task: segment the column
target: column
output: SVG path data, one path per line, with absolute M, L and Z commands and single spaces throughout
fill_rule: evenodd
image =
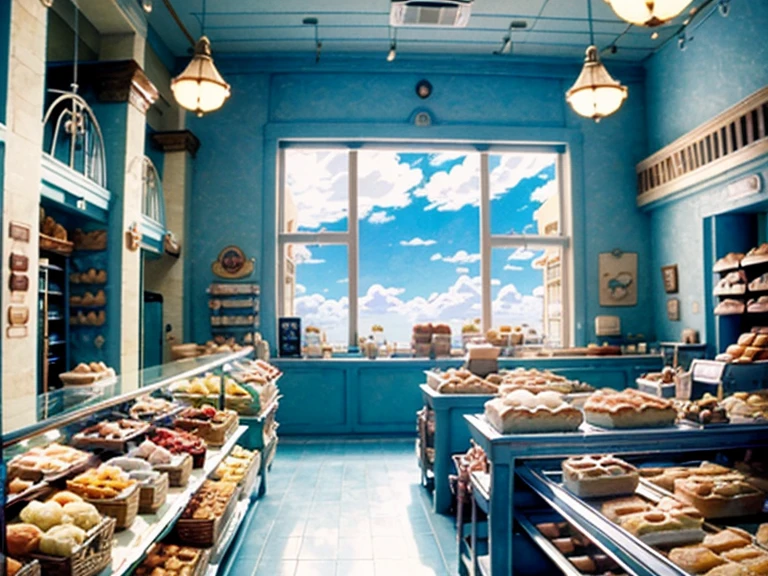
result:
M 9 83 L 7 95 L 6 136 L 4 167 L 2 244 L 3 248 L 2 286 L 2 388 L 3 430 L 13 430 L 36 421 L 37 370 L 37 312 L 39 225 L 39 211 L 43 133 L 41 120 L 44 108 L 47 11 L 39 0 L 13 0 L 11 8 L 10 28 Z M 28 257 L 28 269 L 24 274 L 28 280 L 27 292 L 9 290 L 10 274 L 9 263 L 11 252 Z M 9 339 L 8 308 L 11 304 L 28 309 L 29 314 L 26 333 Z M 19 224 L 29 229 L 29 242 L 13 240 L 9 237 L 11 223 Z
M 189 340 L 189 328 L 185 323 L 185 306 L 184 291 L 187 263 L 187 251 L 186 242 L 188 235 L 186 227 L 188 221 L 187 202 L 190 197 L 193 169 L 193 160 L 201 143 L 190 130 L 155 132 L 151 137 L 153 145 L 164 152 L 163 169 L 163 190 L 165 202 L 166 228 L 174 234 L 182 249 L 178 258 L 164 254 L 160 259 L 146 260 L 144 273 L 145 288 L 163 294 L 163 323 L 171 327 L 171 333 L 178 343 Z M 170 361 L 169 349 L 167 346 L 164 350 L 164 361 Z

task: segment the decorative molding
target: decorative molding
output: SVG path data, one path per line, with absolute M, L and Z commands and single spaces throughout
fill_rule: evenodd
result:
M 54 0 L 40 0 L 41 4 L 45 7 L 47 8 L 51 8 L 53 6 Z
M 768 87 L 764 87 L 737 104 L 668 145 L 636 165 L 638 195 L 637 202 L 640 207 L 656 202 L 712 178 L 725 171 L 733 169 L 768 153 Z
M 200 147 L 200 140 L 189 130 L 157 132 L 151 134 L 150 138 L 154 147 L 165 152 L 173 152 L 186 151 L 194 158 Z

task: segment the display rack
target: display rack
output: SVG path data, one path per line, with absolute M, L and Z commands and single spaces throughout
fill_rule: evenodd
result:
M 38 307 L 38 343 L 39 349 L 38 394 L 46 394 L 49 390 L 60 387 L 59 374 L 69 370 L 70 345 L 69 322 L 69 291 L 68 287 L 69 261 L 68 257 L 58 252 L 41 249 Z
M 716 446 L 726 446 L 730 448 L 751 448 L 768 446 L 768 423 L 752 424 L 733 424 L 721 427 L 698 428 L 681 425 L 670 427 L 628 430 L 607 430 L 583 424 L 578 431 L 569 433 L 501 435 L 487 422 L 484 415 L 465 416 L 473 438 L 488 456 L 491 466 L 490 485 L 486 501 L 481 490 L 473 490 L 474 497 L 487 509 L 489 517 L 489 557 L 492 574 L 514 574 L 514 558 L 512 540 L 514 516 L 519 496 L 519 479 L 531 480 L 537 493 L 541 485 L 521 467 L 526 459 L 563 457 L 604 453 L 619 454 L 664 453 L 671 454 L 706 450 Z M 460 554 L 459 567 L 460 574 L 467 574 L 466 561 Z M 562 513 L 569 521 L 574 520 L 566 510 Z M 601 528 L 588 528 L 590 534 Z M 545 489 L 541 495 L 546 499 L 548 495 Z M 587 515 L 586 525 L 593 520 Z M 641 571 L 637 574 L 655 574 Z M 675 572 L 662 572 L 669 575 Z
M 250 344 L 254 342 L 255 334 L 260 324 L 260 305 L 259 301 L 260 291 L 259 283 L 212 283 L 208 288 L 211 330 L 213 338 L 222 337 L 226 339 L 234 338 L 236 342 L 243 344 Z

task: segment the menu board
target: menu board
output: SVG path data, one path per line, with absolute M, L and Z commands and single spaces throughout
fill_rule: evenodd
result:
M 279 322 L 278 351 L 280 357 L 301 357 L 301 318 L 295 317 L 280 317 Z

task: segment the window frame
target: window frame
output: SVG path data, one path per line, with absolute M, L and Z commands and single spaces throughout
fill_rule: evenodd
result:
M 277 193 L 277 301 L 275 325 L 280 317 L 285 316 L 285 279 L 284 268 L 286 245 L 347 245 L 348 266 L 348 348 L 358 347 L 359 251 L 358 191 L 358 149 L 412 151 L 465 150 L 467 154 L 480 154 L 480 226 L 481 328 L 484 333 L 493 326 L 492 299 L 492 253 L 493 249 L 528 248 L 537 249 L 560 248 L 561 286 L 560 341 L 562 347 L 571 346 L 575 337 L 572 321 L 575 302 L 573 275 L 573 213 L 571 173 L 567 148 L 560 145 L 540 145 L 476 146 L 406 142 L 401 144 L 371 142 L 353 147 L 332 141 L 294 142 L 283 141 L 278 148 Z M 558 235 L 524 234 L 491 234 L 491 207 L 489 155 L 515 153 L 546 153 L 555 155 L 555 179 L 558 188 L 560 229 Z M 291 148 L 332 150 L 339 149 L 347 151 L 348 169 L 348 224 L 346 232 L 283 232 L 285 199 L 286 151 Z M 547 282 L 545 277 L 543 284 L 545 291 Z M 294 279 L 296 266 L 294 261 Z

